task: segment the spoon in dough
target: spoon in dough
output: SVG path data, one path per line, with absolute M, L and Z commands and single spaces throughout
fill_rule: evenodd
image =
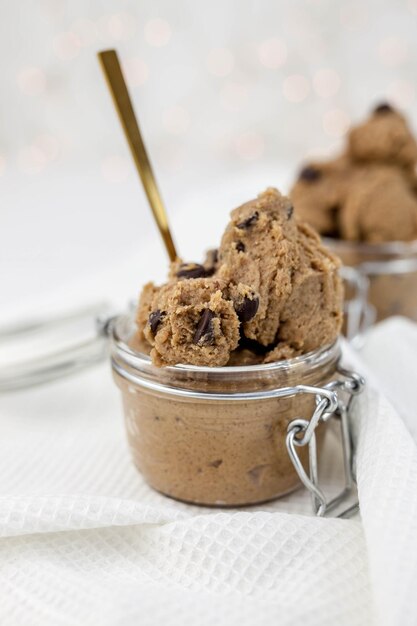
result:
M 116 50 L 111 49 L 99 52 L 98 57 L 110 91 L 136 167 L 157 225 L 163 240 L 170 261 L 175 261 L 178 257 L 170 230 L 166 212 L 147 153 L 145 146 L 134 111 L 132 103 L 122 71 Z

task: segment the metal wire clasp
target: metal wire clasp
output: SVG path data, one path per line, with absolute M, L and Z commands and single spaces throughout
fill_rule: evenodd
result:
M 310 420 L 299 418 L 290 422 L 287 429 L 286 444 L 288 453 L 301 482 L 311 494 L 314 513 L 318 516 L 324 516 L 348 498 L 352 492 L 355 485 L 352 454 L 352 444 L 349 419 L 349 414 L 353 398 L 363 391 L 365 380 L 358 374 L 339 367 L 337 371 L 340 377 L 321 388 L 303 386 L 304 393 L 313 393 L 316 398 L 316 407 Z M 340 422 L 345 482 L 343 490 L 329 502 L 318 483 L 318 463 L 315 431 L 319 424 L 326 422 L 331 418 L 336 418 Z M 297 448 L 308 446 L 309 458 L 309 473 L 306 472 L 298 454 Z M 341 512 L 337 517 L 347 517 L 358 510 L 359 503 L 358 502 Z

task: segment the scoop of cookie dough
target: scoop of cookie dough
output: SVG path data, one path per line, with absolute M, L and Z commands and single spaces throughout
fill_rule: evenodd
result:
M 228 362 L 232 351 L 238 347 L 241 317 L 252 313 L 258 302 L 256 294 L 245 285 L 231 285 L 218 278 L 197 278 L 172 281 L 159 288 L 147 284 L 140 300 L 138 314 L 138 326 L 144 337 L 152 347 L 151 356 L 156 365 L 167 365 L 181 363 L 210 366 L 222 366 Z
M 384 102 L 377 107 L 367 121 L 351 129 L 348 138 L 348 149 L 344 156 L 325 162 L 309 165 L 302 170 L 290 193 L 298 215 L 325 236 L 372 243 L 396 240 L 408 241 L 417 238 L 417 228 L 415 220 L 415 204 L 417 200 L 417 144 L 403 116 Z
M 389 164 L 396 164 L 402 167 L 409 167 L 417 162 L 417 144 L 403 116 L 388 104 L 384 103 L 375 108 L 369 119 L 362 124 L 352 128 L 348 136 L 349 151 L 353 159 L 360 161 L 373 161 Z
M 242 325 L 245 337 L 271 349 L 283 350 L 283 343 L 287 346 L 284 354 L 295 351 L 306 352 L 332 342 L 340 330 L 342 315 L 342 289 L 338 273 L 339 261 L 324 249 L 318 236 L 313 230 L 296 221 L 291 201 L 274 189 L 269 189 L 256 199 L 232 211 L 232 219 L 225 231 L 219 250 L 220 274 L 227 281 L 243 281 L 251 286 L 259 296 L 259 305 L 256 315 Z
M 366 241 L 370 243 L 378 243 L 388 241 L 406 241 L 415 239 L 417 235 L 417 198 L 410 188 L 405 176 L 399 169 L 392 167 L 377 167 L 365 169 L 359 176 L 357 176 L 350 189 L 348 197 L 341 211 L 340 218 L 341 235 L 345 240 Z
M 341 283 L 337 272 L 339 263 L 331 254 L 324 251 L 317 235 L 310 229 L 296 221 L 291 201 L 274 189 L 268 189 L 257 198 L 235 209 L 224 234 L 217 254 L 211 253 L 203 264 L 176 262 L 172 264 L 168 282 L 159 288 L 149 282 L 142 292 L 137 316 L 138 338 L 149 343 L 153 362 L 158 365 L 169 365 L 179 363 L 209 366 L 251 364 L 285 358 L 310 351 L 333 342 L 340 331 L 342 304 Z
M 299 254 L 297 243 L 297 228 L 290 200 L 274 189 L 269 189 L 257 198 L 240 206 L 231 213 L 231 220 L 226 229 L 219 248 L 219 275 L 228 282 L 249 284 L 259 295 L 259 308 L 252 320 L 244 322 L 243 329 L 246 336 L 266 346 L 274 342 L 279 320 L 281 305 L 291 292 L 291 278 L 293 270 L 297 265 Z

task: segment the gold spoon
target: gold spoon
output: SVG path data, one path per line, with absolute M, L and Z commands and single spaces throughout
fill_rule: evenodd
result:
M 171 234 L 165 209 L 146 150 L 132 104 L 116 51 L 111 49 L 99 52 L 98 57 L 108 85 L 110 92 L 127 140 L 138 172 L 152 211 L 169 257 L 171 261 L 177 260 L 178 256 Z

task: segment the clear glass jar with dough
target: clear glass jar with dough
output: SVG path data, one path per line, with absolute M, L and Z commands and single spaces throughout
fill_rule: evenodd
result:
M 114 378 L 122 394 L 127 435 L 133 461 L 150 486 L 166 495 L 187 502 L 219 506 L 234 506 L 267 501 L 288 493 L 300 486 L 300 479 L 289 456 L 286 443 L 288 424 L 298 418 L 310 419 L 321 397 L 339 377 L 338 366 L 341 354 L 339 342 L 303 356 L 268 364 L 208 368 L 183 365 L 159 368 L 154 366 L 149 357 L 133 346 L 135 328 L 130 318 L 124 315 L 116 320 L 112 328 L 111 355 Z M 308 449 L 299 447 L 299 456 L 304 467 L 308 467 Z M 320 447 L 326 427 L 325 422 L 317 428 L 317 446 Z

